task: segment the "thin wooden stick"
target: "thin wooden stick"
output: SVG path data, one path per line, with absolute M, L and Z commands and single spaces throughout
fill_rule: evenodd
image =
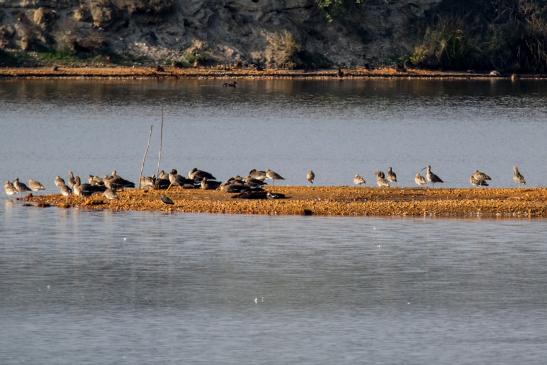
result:
M 162 155 L 163 139 L 163 132 L 164 118 L 163 105 L 161 108 L 161 117 L 160 136 L 160 145 L 159 152 L 157 169 L 156 176 L 158 177 L 159 175 L 161 159 Z
M 142 181 L 144 167 L 147 156 L 149 150 L 151 139 L 153 129 L 153 125 L 150 126 L 150 131 L 147 145 L 145 151 L 141 166 L 140 172 L 139 183 L 139 190 L 142 186 L 141 185 L 141 179 Z

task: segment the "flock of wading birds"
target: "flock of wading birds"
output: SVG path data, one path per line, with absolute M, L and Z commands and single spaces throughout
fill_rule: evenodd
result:
M 224 192 L 234 194 L 232 198 L 251 199 L 275 199 L 286 198 L 283 194 L 264 191 L 265 180 L 271 180 L 274 185 L 276 180 L 285 180 L 282 176 L 271 170 L 264 171 L 252 169 L 246 177 L 234 176 L 224 182 L 217 181 L 211 173 L 194 168 L 188 172 L 186 177 L 179 175 L 175 168 L 169 174 L 162 170 L 158 174 L 150 177 L 141 176 L 139 180 L 139 187 L 145 189 L 169 190 L 173 185 L 188 189 L 200 188 L 206 190 L 218 189 Z M 88 183 L 82 183 L 81 178 L 70 171 L 68 175 L 68 185 L 61 176 L 56 176 L 54 182 L 60 193 L 67 198 L 71 195 L 80 196 L 89 196 L 96 193 L 102 193 L 105 198 L 109 200 L 117 199 L 116 191 L 128 188 L 136 188 L 134 183 L 123 178 L 114 170 L 111 174 L 103 177 L 89 175 Z M 9 181 L 4 182 L 4 191 L 9 196 L 31 192 L 37 192 L 46 188 L 38 181 L 30 179 L 26 185 L 17 178 L 13 182 Z M 415 175 L 415 182 L 419 187 L 429 184 L 443 183 L 442 179 L 432 171 L 429 164 Z M 377 187 L 386 188 L 397 182 L 397 175 L 390 166 L 386 173 L 378 170 L 375 174 Z M 491 179 L 486 173 L 476 170 L 469 178 L 470 184 L 474 186 L 488 186 Z M 525 178 L 520 172 L 517 166 L 513 166 L 513 181 L 518 185 L 526 184 Z M 364 185 L 367 181 L 360 175 L 355 175 L 352 182 L 356 185 Z M 305 176 L 308 183 L 313 184 L 315 179 L 315 173 L 310 169 Z M 175 204 L 168 196 L 161 194 L 160 199 L 164 204 Z M 425 170 L 425 177 L 420 173 Z

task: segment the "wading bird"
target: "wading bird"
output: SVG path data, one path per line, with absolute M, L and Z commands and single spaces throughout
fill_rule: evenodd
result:
M 514 167 L 513 165 L 513 181 L 518 185 L 525 185 L 526 183 L 526 181 L 524 177 L 520 172 L 518 168 L 519 167 L 515 165 Z
M 17 192 L 17 191 L 12 182 L 8 181 L 7 180 L 4 184 L 4 190 L 6 194 L 6 195 L 11 196 L 15 195 Z
M 480 186 L 489 186 L 488 182 L 484 179 L 482 179 L 478 177 L 474 174 L 473 174 L 469 177 L 469 181 L 471 185 L 479 187 Z
M 426 180 L 434 185 L 436 183 L 444 183 L 444 181 L 438 176 L 432 172 L 431 167 L 429 164 L 426 168 Z
M 366 184 L 366 182 L 365 178 L 360 175 L 356 174 L 353 178 L 353 183 L 356 185 L 362 185 Z
M 386 177 L 389 182 L 397 182 L 397 177 L 395 173 L 392 169 L 392 167 L 389 167 L 387 172 L 387 176 Z
M 314 182 L 315 176 L 315 172 L 314 174 L 313 170 L 310 170 L 307 172 L 306 179 L 310 184 L 313 184 Z
M 266 171 L 266 178 L 271 179 L 272 181 L 272 185 L 274 185 L 275 181 L 278 180 L 285 180 L 282 176 L 275 172 L 275 171 L 269 169 L 267 170 Z
M 45 190 L 45 187 L 38 181 L 31 179 L 28 180 L 28 185 L 31 190 L 35 192 L 42 190 Z
M 378 187 L 390 187 L 389 181 L 386 179 L 385 174 L 381 171 L 377 171 L 375 172 L 376 178 L 376 183 Z
M 160 200 L 165 204 L 170 205 L 174 205 L 174 203 L 172 199 L 165 195 L 160 195 Z
M 21 194 L 25 192 L 30 192 L 31 190 L 27 185 L 19 181 L 19 178 L 16 178 L 13 184 L 13 185 L 17 192 Z
M 418 186 L 422 186 L 427 184 L 427 181 L 425 177 L 420 174 L 420 172 L 416 173 L 414 181 Z

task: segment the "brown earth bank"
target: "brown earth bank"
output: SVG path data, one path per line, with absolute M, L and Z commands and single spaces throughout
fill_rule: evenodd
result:
M 232 195 L 220 191 L 174 188 L 167 191 L 147 190 L 128 190 L 119 192 L 117 200 L 110 201 L 98 194 L 86 198 L 73 196 L 66 198 L 60 195 L 29 196 L 25 200 L 28 205 L 42 207 L 79 208 L 88 210 L 145 211 L 199 213 L 283 215 L 354 216 L 404 216 L 469 218 L 474 217 L 501 218 L 547 218 L 547 188 L 489 188 L 483 189 L 463 188 L 459 189 L 437 188 L 390 188 L 346 187 L 268 186 L 267 191 L 285 194 L 285 199 L 248 200 L 242 199 L 234 199 Z M 163 194 L 173 199 L 174 205 L 166 205 L 159 198 Z
M 487 73 L 408 69 L 401 71 L 394 68 L 385 68 L 371 69 L 359 67 L 335 69 L 326 69 L 310 71 L 302 70 L 268 69 L 262 70 L 230 68 L 212 68 L 140 67 L 130 67 L 115 66 L 111 67 L 38 67 L 34 68 L 12 67 L 0 68 L 0 78 L 65 78 L 69 79 L 82 78 L 134 79 L 157 78 L 219 78 L 228 79 L 232 78 L 261 79 L 328 79 L 337 78 L 341 79 L 370 78 L 413 78 L 436 79 L 493 79 L 508 78 L 514 81 L 521 79 L 547 79 L 547 74 L 499 74 L 491 75 Z

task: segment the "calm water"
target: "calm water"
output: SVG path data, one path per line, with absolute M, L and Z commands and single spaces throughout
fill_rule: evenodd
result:
M 0 137 L 0 178 L 34 177 L 50 182 L 58 174 L 65 175 L 70 169 L 85 176 L 90 173 L 103 175 L 115 168 L 127 177 L 137 177 L 151 124 L 156 126 L 151 157 L 146 172 L 150 174 L 155 170 L 159 140 L 160 105 L 165 107 L 164 168 L 176 168 L 183 173 L 196 166 L 214 172 L 216 177 L 222 179 L 238 174 L 246 174 L 252 168 L 272 168 L 286 177 L 288 184 L 304 184 L 306 170 L 311 168 L 316 172 L 318 184 L 349 184 L 356 172 L 371 179 L 373 171 L 393 166 L 403 185 L 414 185 L 414 174 L 428 163 L 451 186 L 468 186 L 468 176 L 478 167 L 492 176 L 494 185 L 511 185 L 511 165 L 518 164 L 531 185 L 547 185 L 545 138 L 547 134 L 547 82 L 435 81 L 383 80 L 369 81 L 243 81 L 236 90 L 220 87 L 221 81 L 0 81 L 0 122 L 3 128 Z
M 527 221 L 280 217 L 92 212 L 73 210 L 27 208 L 0 197 L 0 364 L 183 364 L 380 364 L 544 364 L 547 352 L 547 220 Z M 320 184 L 348 184 L 357 171 L 369 177 L 375 169 L 393 165 L 404 185 L 427 162 L 453 186 L 465 186 L 468 174 L 477 167 L 486 170 L 498 185 L 510 185 L 511 164 L 520 164 L 531 185 L 544 185 L 547 177 L 545 138 L 547 130 L 547 83 L 400 81 L 318 82 L 243 82 L 237 90 L 222 89 L 213 81 L 174 82 L 0 81 L 0 179 L 34 177 L 47 182 L 71 169 L 81 173 L 105 174 L 114 168 L 130 178 L 137 175 L 150 123 L 158 123 L 160 106 L 165 105 L 164 165 L 184 171 L 195 166 L 211 170 L 221 179 L 254 167 L 273 168 L 285 175 L 288 184 L 301 184 L 307 168 L 315 169 Z M 148 172 L 154 170 L 158 140 L 156 133 Z

